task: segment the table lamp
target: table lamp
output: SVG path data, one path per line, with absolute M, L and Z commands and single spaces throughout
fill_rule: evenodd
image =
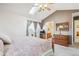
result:
M 64 27 L 65 26 L 61 25 L 59 26 L 60 34 L 61 36 L 61 32 Z

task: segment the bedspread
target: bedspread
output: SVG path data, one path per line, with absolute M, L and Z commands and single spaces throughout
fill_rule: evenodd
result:
M 10 45 L 8 50 L 6 54 L 4 55 L 9 56 L 38 56 L 42 54 L 43 52 L 47 51 L 47 50 L 52 48 L 51 45 L 51 40 L 45 40 L 40 38 L 34 37 L 16 37 L 12 39 L 12 44 Z

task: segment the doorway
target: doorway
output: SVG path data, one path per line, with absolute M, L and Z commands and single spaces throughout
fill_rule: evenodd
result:
M 72 45 L 76 44 L 75 43 L 79 43 L 79 12 L 74 12 L 76 13 L 72 13 Z M 79 45 L 79 44 L 78 44 L 78 45 Z
M 46 35 L 46 39 L 51 38 L 53 37 L 54 31 L 54 22 L 53 21 L 49 22 L 51 21 L 47 22 L 43 25 L 43 30 L 45 31 Z
M 75 16 L 73 19 L 73 35 L 74 43 L 79 43 L 79 16 Z

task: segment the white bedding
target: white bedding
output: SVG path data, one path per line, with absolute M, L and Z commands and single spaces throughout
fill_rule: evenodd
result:
M 51 41 L 45 40 L 40 38 L 30 37 L 15 37 L 13 38 L 12 39 L 12 44 L 7 48 L 9 48 L 6 54 L 4 55 L 9 56 L 36 56 L 40 55 L 44 52 L 47 51 L 47 50 L 52 48 L 51 45 Z

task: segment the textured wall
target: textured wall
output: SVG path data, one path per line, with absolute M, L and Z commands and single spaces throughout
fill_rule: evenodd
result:
M 70 11 L 72 10 L 68 11 L 70 10 L 67 11 L 63 10 L 65 11 L 60 10 L 62 11 L 57 11 L 42 21 L 43 25 L 47 22 L 54 22 L 54 34 L 59 34 L 59 31 L 56 31 L 56 23 L 69 22 L 69 31 L 62 31 L 62 34 L 65 35 L 70 35 L 71 37 L 72 33 L 72 13 L 77 12 L 79 11 L 79 10 Z
M 72 13 L 76 12 L 78 11 L 56 11 L 56 12 L 48 17 L 42 21 L 43 25 L 47 22 L 54 22 L 54 27 L 55 25 L 54 30 L 55 34 L 58 34 L 59 32 L 60 31 L 56 31 L 56 25 L 55 27 L 56 23 L 69 22 L 69 31 L 63 31 L 62 34 L 67 35 L 71 35 L 72 29 Z

